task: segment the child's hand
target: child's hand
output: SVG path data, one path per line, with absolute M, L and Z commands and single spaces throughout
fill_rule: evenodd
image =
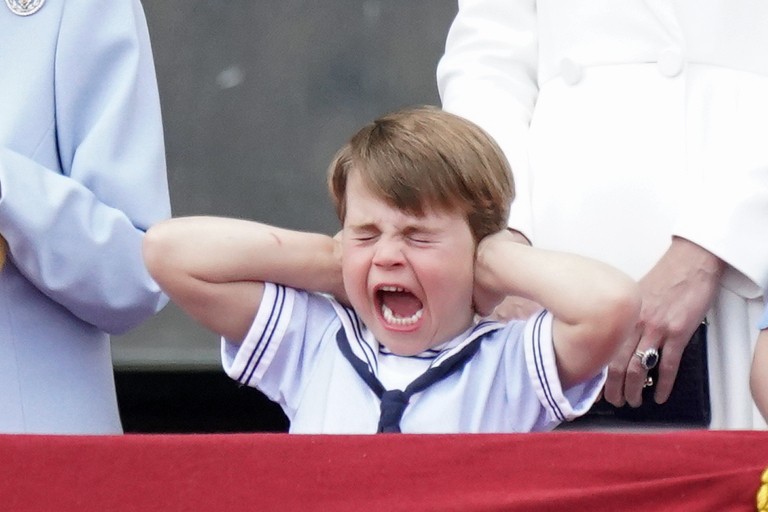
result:
M 478 315 L 483 316 L 491 315 L 496 307 L 506 298 L 506 294 L 496 286 L 498 282 L 494 277 L 493 269 L 488 264 L 493 259 L 488 257 L 499 244 L 515 243 L 513 239 L 513 235 L 506 230 L 504 230 L 487 236 L 480 241 L 476 251 L 474 292 L 473 299 L 475 311 Z
M 493 292 L 489 290 L 489 284 L 483 284 L 478 281 L 478 277 L 483 278 L 484 272 L 476 267 L 475 304 L 477 313 L 482 316 L 489 316 L 491 319 L 504 322 L 517 319 L 526 319 L 542 308 L 539 304 L 522 296 L 514 295 L 504 295 L 499 291 Z M 504 230 L 498 233 L 488 236 L 478 244 L 478 258 L 485 262 L 484 255 L 487 247 L 492 250 L 495 244 L 507 244 L 511 242 L 524 245 L 530 246 L 529 240 L 517 232 L 509 230 Z M 494 284 L 498 281 L 494 280 Z
M 510 295 L 505 298 L 500 304 L 498 304 L 490 315 L 491 319 L 503 322 L 514 320 L 525 320 L 542 308 L 542 306 L 535 302 L 523 297 Z
M 334 289 L 329 291 L 338 302 L 347 306 L 351 306 L 344 286 L 343 279 L 338 282 Z M 342 235 L 343 231 L 339 231 L 333 238 L 334 244 L 334 257 L 338 263 L 338 268 L 340 269 L 342 265 Z M 341 272 L 338 273 L 341 277 Z
M 503 301 L 504 296 L 494 295 L 486 292 L 476 285 L 473 298 L 473 306 L 476 314 L 481 317 L 491 317 L 495 310 L 496 306 Z

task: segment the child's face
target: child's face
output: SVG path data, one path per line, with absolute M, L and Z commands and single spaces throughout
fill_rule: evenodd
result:
M 357 172 L 353 171 L 348 178 L 346 194 L 346 214 L 342 237 L 343 257 L 342 261 L 344 285 L 352 305 L 379 342 L 395 353 L 401 355 L 414 355 L 455 337 L 470 326 L 474 315 L 472 303 L 475 243 L 468 224 L 462 212 L 441 212 L 427 211 L 424 216 L 414 216 L 391 206 L 374 196 L 364 185 Z

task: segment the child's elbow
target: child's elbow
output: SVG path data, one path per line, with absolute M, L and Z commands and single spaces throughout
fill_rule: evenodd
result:
M 165 223 L 161 223 L 148 229 L 143 238 L 142 245 L 142 254 L 144 263 L 151 276 L 156 280 L 167 272 L 164 267 L 169 266 L 170 245 L 167 227 Z
M 601 322 L 607 330 L 605 339 L 613 340 L 616 347 L 634 330 L 638 322 L 642 303 L 639 288 L 636 282 L 628 278 L 616 284 L 606 291 L 606 297 L 601 301 L 605 309 L 600 313 Z

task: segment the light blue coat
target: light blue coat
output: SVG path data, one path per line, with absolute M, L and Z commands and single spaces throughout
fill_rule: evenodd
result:
M 48 0 L 34 15 L 16 16 L 5 3 L 0 3 L 0 232 L 11 247 L 8 260 L 0 275 L 0 432 L 59 433 L 120 433 L 121 427 L 116 401 L 108 333 L 123 333 L 158 312 L 167 301 L 144 268 L 141 255 L 142 235 L 151 224 L 170 216 L 161 116 L 155 73 L 144 14 L 138 0 Z

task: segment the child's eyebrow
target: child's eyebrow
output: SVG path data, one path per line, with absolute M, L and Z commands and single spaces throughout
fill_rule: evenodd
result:
M 375 231 L 378 229 L 374 223 L 370 222 L 362 222 L 364 223 L 352 224 L 348 224 L 348 228 L 355 231 Z
M 403 234 L 407 236 L 415 234 L 428 235 L 436 235 L 442 230 L 422 225 L 409 225 L 402 230 Z
M 415 234 L 426 235 L 437 235 L 440 231 L 439 229 L 417 224 L 410 224 L 399 230 L 403 235 L 408 236 Z M 374 222 L 363 222 L 358 224 L 351 224 L 347 227 L 354 232 L 372 232 L 381 230 Z

